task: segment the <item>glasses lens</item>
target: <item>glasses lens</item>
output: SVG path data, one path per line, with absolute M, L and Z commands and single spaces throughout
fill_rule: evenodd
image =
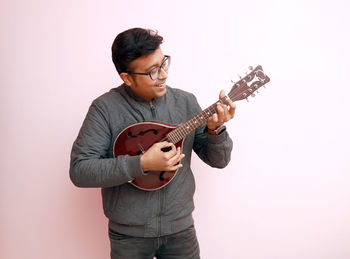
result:
M 151 70 L 150 72 L 150 76 L 152 80 L 154 80 L 158 79 L 161 72 L 161 68 L 162 69 L 166 72 L 168 72 L 168 71 L 170 64 L 170 56 L 166 56 L 163 62 L 160 67 L 157 67 Z
M 157 67 L 153 69 L 150 71 L 150 76 L 152 80 L 156 80 L 158 78 L 159 72 L 158 74 L 159 68 L 160 67 Z
M 163 70 L 168 71 L 170 64 L 170 56 L 167 56 L 163 62 L 163 63 L 161 67 Z

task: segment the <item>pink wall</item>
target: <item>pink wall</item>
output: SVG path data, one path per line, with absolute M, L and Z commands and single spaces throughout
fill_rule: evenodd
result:
M 293 259 L 350 259 L 350 168 L 349 149 L 350 143 L 349 102 L 345 101 L 350 91 L 347 73 L 349 58 L 349 4 L 345 1 L 257 1 L 74 1 L 1 1 L 0 8 L 1 41 L 0 46 L 1 86 L 0 107 L 2 131 L 1 137 L 0 240 L 0 258 L 52 258 L 108 258 L 109 250 L 106 220 L 102 212 L 100 189 L 78 189 L 71 184 L 68 175 L 69 152 L 89 105 L 94 98 L 120 83 L 110 58 L 110 46 L 116 34 L 125 29 L 137 26 L 157 29 L 166 39 L 162 49 L 173 57 L 169 84 L 195 93 L 201 105 L 205 107 L 215 101 L 220 89 L 230 90 L 230 79 L 237 80 L 236 73 L 244 73 L 249 65 L 261 64 L 272 80 L 268 87 L 249 103 L 243 102 L 237 103 L 236 119 L 227 125 L 235 144 L 231 163 L 224 171 L 213 170 L 194 158 L 193 167 L 197 183 L 195 219 L 203 258 L 268 259 L 274 258 Z

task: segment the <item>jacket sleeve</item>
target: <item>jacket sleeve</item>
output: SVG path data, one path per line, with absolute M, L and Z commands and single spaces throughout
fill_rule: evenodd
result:
M 142 170 L 140 160 L 140 156 L 134 156 L 122 155 L 112 159 L 109 153 L 112 144 L 112 136 L 108 121 L 108 115 L 101 106 L 95 100 L 90 107 L 79 133 L 77 138 L 73 144 L 71 153 L 70 172 L 70 177 L 73 183 L 79 187 L 110 187 L 123 184 L 135 178 L 138 174 L 142 174 Z
M 212 167 L 219 168 L 223 168 L 227 166 L 230 161 L 231 157 L 231 152 L 233 147 L 233 143 L 226 130 L 218 135 L 212 135 L 207 132 L 206 128 L 206 124 L 204 124 L 195 130 L 195 137 L 193 147 L 193 149 L 200 158 L 206 163 Z M 195 105 L 194 108 L 197 115 L 202 111 L 196 100 L 194 101 Z

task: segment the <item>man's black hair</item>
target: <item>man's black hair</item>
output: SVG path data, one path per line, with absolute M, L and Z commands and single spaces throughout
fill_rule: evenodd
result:
M 117 35 L 112 45 L 112 59 L 115 66 L 119 74 L 128 71 L 128 67 L 131 62 L 139 57 L 151 54 L 158 48 L 163 41 L 163 37 L 157 34 L 157 32 L 149 29 L 138 28 L 134 28 L 125 31 Z

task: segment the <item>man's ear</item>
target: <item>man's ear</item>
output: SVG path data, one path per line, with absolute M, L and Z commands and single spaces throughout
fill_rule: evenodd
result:
M 131 78 L 130 74 L 124 72 L 120 74 L 121 79 L 123 80 L 126 85 L 131 86 L 132 82 L 132 78 Z

